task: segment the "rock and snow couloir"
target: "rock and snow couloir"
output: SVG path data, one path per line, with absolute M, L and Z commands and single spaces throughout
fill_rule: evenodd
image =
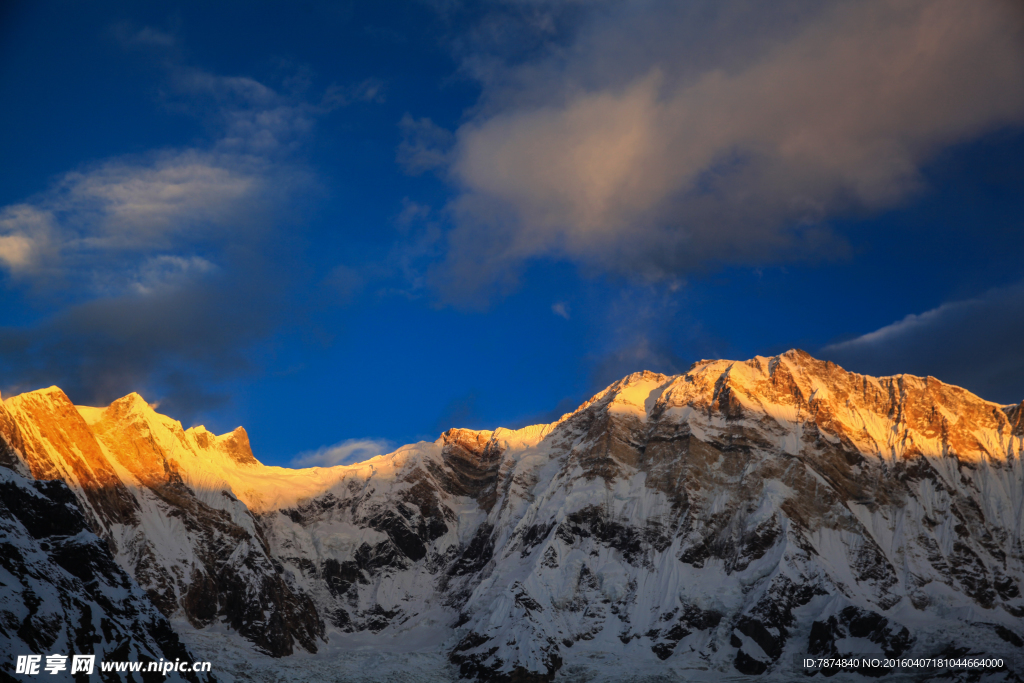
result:
M 201 629 L 219 623 L 275 657 L 356 643 L 386 648 L 411 640 L 443 652 L 461 675 L 488 680 L 543 680 L 600 663 L 628 662 L 629 671 L 785 674 L 798 654 L 936 654 L 960 647 L 1017 652 L 1024 646 L 1024 462 L 1024 406 L 998 406 L 933 378 L 861 376 L 795 351 L 745 362 L 701 361 L 681 376 L 634 373 L 553 424 L 493 432 L 451 429 L 433 443 L 421 442 L 352 466 L 296 470 L 263 466 L 253 457 L 244 429 L 219 437 L 160 415 L 134 393 L 104 408 L 75 407 L 58 388 L 8 398 L 0 409 L 1 464 L 30 471 L 35 479 L 65 481 L 95 533 L 161 612 Z

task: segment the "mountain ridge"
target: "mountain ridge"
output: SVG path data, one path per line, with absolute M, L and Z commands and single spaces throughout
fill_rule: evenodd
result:
M 703 670 L 787 676 L 786 653 L 840 653 L 854 642 L 888 653 L 942 651 L 952 612 L 972 615 L 965 643 L 997 641 L 1014 650 L 1021 639 L 1024 507 L 1024 409 L 992 403 L 931 377 L 858 375 L 795 350 L 745 361 L 701 360 L 680 376 L 641 371 L 618 380 L 554 423 L 513 430 L 447 430 L 434 442 L 419 442 L 353 465 L 295 470 L 260 464 L 243 428 L 218 436 L 160 415 L 136 393 L 101 408 L 75 408 L 61 391 L 8 398 L 0 409 L 0 460 L 68 483 L 117 559 L 165 614 L 202 629 L 219 622 L 271 655 L 280 656 L 372 636 L 380 646 L 415 637 L 447 657 L 461 675 L 489 680 L 547 680 L 596 656 L 627 657 L 654 672 Z

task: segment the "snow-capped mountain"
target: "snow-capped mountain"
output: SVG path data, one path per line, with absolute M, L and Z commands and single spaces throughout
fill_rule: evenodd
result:
M 855 653 L 894 656 L 959 652 L 1020 653 L 1024 647 L 1024 406 L 999 406 L 932 378 L 861 376 L 795 351 L 745 362 L 701 361 L 681 376 L 637 373 L 618 381 L 554 424 L 495 431 L 448 430 L 435 443 L 421 442 L 352 466 L 296 470 L 263 466 L 253 457 L 244 429 L 219 437 L 159 415 L 135 393 L 102 408 L 76 407 L 55 387 L 5 400 L 0 429 L 10 447 L 4 465 L 27 468 L 35 478 L 66 481 L 94 531 L 162 613 L 197 630 L 230 631 L 271 656 L 359 647 L 443 653 L 458 675 L 485 680 L 540 681 L 601 668 L 610 676 L 644 671 L 713 678 L 724 675 L 790 675 L 797 655 Z

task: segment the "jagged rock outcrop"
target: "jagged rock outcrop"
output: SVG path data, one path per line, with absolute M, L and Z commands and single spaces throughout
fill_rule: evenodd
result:
M 452 429 L 434 443 L 421 442 L 352 466 L 299 470 L 265 467 L 253 459 L 243 432 L 217 437 L 155 414 L 139 397 L 127 396 L 106 409 L 78 408 L 82 424 L 47 435 L 72 416 L 53 392 L 7 400 L 34 476 L 67 480 L 123 562 L 168 614 L 183 612 L 199 627 L 213 620 L 187 597 L 198 589 L 206 606 L 217 600 L 217 617 L 246 614 L 228 625 L 275 655 L 320 644 L 373 643 L 382 649 L 412 639 L 445 652 L 458 674 L 483 680 L 539 681 L 601 665 L 611 678 L 639 671 L 685 676 L 721 673 L 791 677 L 796 654 L 926 655 L 974 648 L 984 654 L 1024 652 L 1024 462 L 1024 406 L 999 406 L 932 378 L 862 376 L 794 351 L 744 362 L 702 361 L 680 376 L 637 373 L 624 378 L 554 424 L 491 432 Z M 84 473 L 71 455 L 53 456 L 64 439 L 77 443 L 91 435 L 128 497 L 113 482 L 100 497 L 81 482 L 109 476 L 102 465 Z M 271 643 L 245 626 L 248 602 L 277 621 Z M 183 520 L 168 549 L 156 543 L 150 520 Z M 58 401 L 49 412 L 24 405 Z M 239 555 L 255 569 L 237 569 Z M 97 456 L 79 446 L 84 462 Z

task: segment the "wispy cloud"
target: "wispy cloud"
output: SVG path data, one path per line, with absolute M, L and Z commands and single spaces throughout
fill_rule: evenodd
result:
M 565 302 L 557 302 L 551 306 L 551 309 L 554 314 L 559 316 L 567 320 L 571 319 L 568 306 Z
M 393 450 L 394 446 L 391 442 L 379 439 L 363 438 L 365 439 L 349 439 L 330 446 L 325 446 L 313 451 L 300 454 L 291 461 L 292 467 L 328 467 L 353 464 L 367 460 L 378 455 L 385 454 Z
M 51 250 L 50 245 L 54 229 L 54 219 L 52 212 L 26 204 L 18 204 L 5 207 L 0 211 L 0 264 L 13 274 L 20 275 L 34 271 Z
M 125 48 L 146 48 L 160 50 L 167 50 L 176 46 L 178 42 L 173 32 L 163 30 L 150 26 L 141 26 L 128 22 L 118 22 L 111 27 L 111 33 Z
M 630 373 L 646 370 L 668 374 L 679 374 L 697 359 L 717 356 L 716 342 L 704 328 L 701 322 L 688 313 L 692 303 L 686 285 L 678 280 L 673 282 L 621 287 L 615 295 L 607 300 L 603 314 L 596 322 L 593 333 L 594 345 L 586 359 L 590 368 L 591 390 L 596 391 Z
M 32 239 L 22 232 L 13 229 L 11 234 L 0 236 L 0 260 L 12 271 L 16 272 L 29 267 L 33 260 L 38 246 Z
M 269 170 L 258 160 L 244 159 L 198 150 L 156 153 L 145 157 L 113 159 L 88 169 L 66 173 L 48 190 L 27 201 L 0 209 L 0 239 L 19 245 L 19 250 L 3 258 L 8 269 L 16 275 L 50 277 L 62 267 L 93 267 L 106 262 L 112 255 L 176 249 L 182 242 L 215 241 L 258 216 L 265 203 Z
M 371 78 L 355 84 L 346 86 L 335 84 L 329 86 L 322 99 L 321 106 L 330 109 L 347 106 L 356 103 L 383 103 L 386 99 L 386 85 L 381 79 Z
M 920 168 L 940 149 L 1000 127 L 1024 123 L 1024 15 L 1015 3 L 999 0 L 965 3 L 954 0 L 870 0 L 865 2 L 775 3 L 758 8 L 736 2 L 595 4 L 569 11 L 557 3 L 533 2 L 515 26 L 536 33 L 535 50 L 515 53 L 459 43 L 466 70 L 481 80 L 485 94 L 469 121 L 458 129 L 447 172 L 460 193 L 449 209 L 454 222 L 447 262 L 433 273 L 433 282 L 449 300 L 475 296 L 534 257 L 565 258 L 602 269 L 659 278 L 725 263 L 768 263 L 803 258 L 828 258 L 844 251 L 844 239 L 827 229 L 830 218 L 893 206 L 921 188 Z M 433 165 L 445 157 L 422 155 Z
M 138 270 L 137 276 L 132 284 L 133 289 L 140 294 L 147 295 L 161 290 L 174 289 L 198 275 L 208 274 L 217 270 L 215 265 L 202 257 L 196 256 L 187 257 L 163 255 L 149 258 Z
M 437 125 L 429 118 L 416 119 L 406 113 L 399 122 L 399 128 L 402 135 L 402 140 L 398 148 L 396 160 L 410 175 L 419 175 L 427 171 L 444 168 L 449 162 L 455 137 L 452 132 Z
M 0 266 L 17 279 L 53 282 L 83 272 L 102 273 L 105 284 L 112 282 L 111 269 L 134 274 L 140 260 L 162 255 L 190 258 L 197 249 L 213 253 L 228 243 L 250 243 L 263 237 L 282 209 L 317 185 L 312 173 L 291 154 L 309 139 L 317 120 L 329 112 L 329 107 L 281 93 L 251 77 L 219 75 L 166 58 L 169 99 L 165 102 L 210 122 L 213 134 L 205 144 L 107 159 L 63 174 L 49 188 L 22 202 L 0 208 Z M 140 29 L 132 34 L 156 34 L 149 29 Z

